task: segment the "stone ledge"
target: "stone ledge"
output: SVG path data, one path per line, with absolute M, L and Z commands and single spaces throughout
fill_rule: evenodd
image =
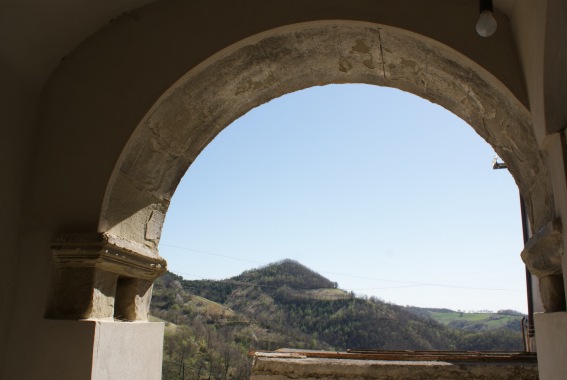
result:
M 537 363 L 514 362 L 499 363 L 487 362 L 408 361 L 376 360 L 335 359 L 264 357 L 255 357 L 252 371 L 251 380 L 272 380 L 305 379 L 331 380 L 348 379 L 364 380 L 377 379 L 399 380 L 424 379 L 465 379 L 518 380 L 533 380 L 538 379 L 538 368 Z

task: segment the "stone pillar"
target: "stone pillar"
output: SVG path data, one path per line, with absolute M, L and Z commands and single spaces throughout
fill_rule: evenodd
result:
M 522 256 L 531 272 L 538 277 L 540 291 L 544 312 L 534 314 L 535 333 L 538 356 L 539 378 L 543 380 L 564 379 L 567 372 L 567 354 L 565 342 L 567 342 L 567 319 L 565 295 L 567 268 L 564 252 L 564 243 L 567 239 L 567 232 L 562 227 L 561 221 L 567 213 L 566 151 L 567 153 L 564 133 L 555 133 L 546 136 L 542 147 L 547 155 L 553 190 L 555 214 L 558 218 L 540 229 L 525 246 Z
M 153 281 L 166 270 L 166 262 L 154 251 L 144 246 L 139 246 L 107 234 L 62 234 L 52 243 L 53 267 L 53 285 L 45 321 L 53 338 L 41 339 L 58 348 L 50 351 L 44 359 L 55 364 L 69 357 L 75 364 L 69 373 L 44 373 L 46 379 L 138 379 L 157 380 L 161 378 L 161 370 L 164 324 L 147 322 L 151 297 Z
M 38 333 L 30 344 L 34 345 L 34 351 L 42 354 L 29 357 L 29 366 L 20 368 L 5 379 L 76 380 L 161 380 L 162 351 L 164 327 L 162 322 L 122 322 L 91 320 L 44 320 L 34 327 Z
M 543 380 L 554 380 L 565 379 L 567 372 L 567 312 L 556 312 L 554 313 L 537 313 L 534 315 L 536 332 L 536 338 L 538 353 L 539 378 Z

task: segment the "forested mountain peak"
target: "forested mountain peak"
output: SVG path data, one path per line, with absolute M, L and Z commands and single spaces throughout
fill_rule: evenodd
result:
M 248 270 L 237 276 L 232 278 L 231 280 L 259 285 L 276 287 L 287 286 L 291 288 L 307 290 L 312 289 L 330 289 L 337 288 L 337 283 L 333 282 L 298 262 L 290 259 L 286 259 L 278 262 L 272 263 L 260 268 Z

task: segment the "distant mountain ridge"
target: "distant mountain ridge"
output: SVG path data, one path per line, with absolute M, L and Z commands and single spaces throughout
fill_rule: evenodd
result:
M 216 371 L 236 373 L 246 372 L 248 363 L 246 354 L 249 349 L 272 350 L 285 347 L 289 348 L 331 350 L 362 349 L 421 350 L 496 350 L 519 351 L 523 349 L 521 333 L 519 329 L 520 313 L 510 311 L 488 314 L 472 314 L 443 309 L 426 309 L 414 307 L 404 307 L 383 302 L 375 297 L 359 297 L 339 289 L 336 283 L 293 260 L 284 260 L 251 270 L 226 280 L 188 280 L 169 272 L 155 282 L 150 314 L 166 322 L 166 331 L 164 349 L 164 378 L 177 378 L 179 362 L 189 363 L 198 377 L 206 370 L 210 374 Z
M 519 322 L 513 328 L 493 323 L 493 328 L 487 328 L 461 319 L 461 325 L 458 320 L 447 323 L 449 313 L 460 314 L 446 309 L 431 309 L 407 308 L 383 302 L 374 297 L 360 298 L 337 288 L 337 284 L 296 261 L 287 259 L 255 269 L 248 270 L 239 275 L 226 280 L 198 280 L 190 281 L 177 277 L 188 308 L 191 304 L 190 300 L 199 297 L 212 301 L 231 311 L 237 318 L 289 338 L 281 340 L 281 344 L 298 344 L 306 348 L 330 347 L 340 350 L 352 348 L 403 349 L 523 349 L 520 335 L 512 337 L 505 335 L 518 330 Z M 469 341 L 474 334 L 500 329 L 506 340 L 493 345 L 493 336 L 488 342 L 484 337 L 482 346 L 472 347 Z M 155 305 L 160 305 L 160 283 L 158 282 L 154 293 Z M 296 338 L 301 336 L 309 337 L 308 343 Z M 506 317 L 510 319 L 521 317 Z

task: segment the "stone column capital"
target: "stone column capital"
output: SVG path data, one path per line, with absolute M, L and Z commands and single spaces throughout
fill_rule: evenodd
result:
M 53 292 L 47 316 L 57 319 L 91 319 L 137 321 L 147 320 L 151 298 L 152 282 L 166 271 L 166 261 L 160 257 L 155 249 L 106 233 L 65 233 L 57 236 L 50 246 L 54 261 Z
M 166 261 L 153 249 L 138 243 L 133 243 L 119 237 L 104 233 L 64 233 L 57 236 L 51 246 L 52 255 L 57 263 L 61 268 L 97 268 L 123 276 L 152 281 L 166 272 Z

